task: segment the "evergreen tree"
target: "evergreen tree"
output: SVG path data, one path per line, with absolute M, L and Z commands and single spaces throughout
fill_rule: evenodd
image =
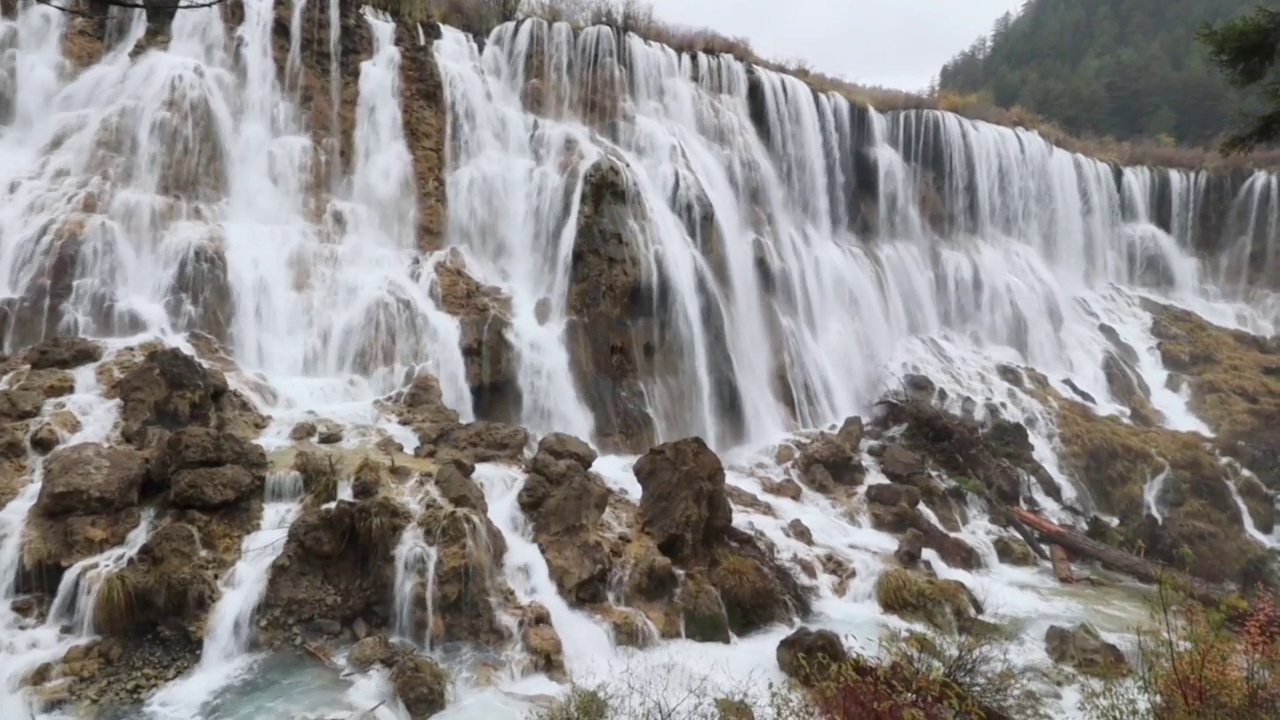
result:
M 1207 24 L 1222 23 L 1252 7 L 1256 0 L 1027 0 L 1017 14 L 998 18 L 991 31 L 945 65 L 938 76 L 940 91 L 985 94 L 1002 107 L 1022 106 L 1053 121 L 1074 134 L 1127 139 L 1163 135 L 1185 145 L 1215 143 L 1232 119 L 1234 105 L 1248 107 L 1256 92 L 1234 87 L 1223 74 L 1214 71 L 1209 45 L 1197 42 L 1197 33 Z
M 1223 145 L 1223 153 L 1246 153 L 1260 144 L 1271 144 L 1280 139 L 1280 78 L 1276 77 L 1276 66 L 1280 61 L 1280 11 L 1258 6 L 1250 14 L 1236 18 L 1218 27 L 1208 25 L 1200 32 L 1200 38 L 1209 49 L 1211 58 L 1224 72 L 1232 85 L 1238 88 L 1260 88 L 1262 101 L 1266 109 L 1260 113 L 1247 114 L 1247 128 L 1227 138 Z

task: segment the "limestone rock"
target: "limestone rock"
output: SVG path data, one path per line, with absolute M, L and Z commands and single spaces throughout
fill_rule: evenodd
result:
M 732 509 L 725 493 L 724 469 L 719 459 L 701 439 L 692 438 L 657 446 L 635 463 L 634 471 L 643 491 L 640 507 L 641 523 L 646 532 L 653 537 L 664 554 L 678 562 L 689 560 L 699 556 L 721 539 L 732 525 Z
M 847 425 L 843 431 L 845 440 L 837 436 L 824 433 L 804 448 L 797 459 L 797 467 L 807 478 L 818 465 L 828 473 L 836 485 L 848 487 L 860 484 L 865 474 L 865 469 L 858 458 L 855 445 L 851 447 L 848 442 L 856 437 L 860 442 L 860 433 L 854 428 L 859 426 Z
M 1073 667 L 1085 674 L 1104 678 L 1127 674 L 1129 670 L 1129 664 L 1122 651 L 1114 645 L 1104 640 L 1095 628 L 1088 624 L 1081 624 L 1071 629 L 1053 625 L 1046 631 L 1045 638 L 1046 651 L 1055 662 Z
M 391 674 L 391 683 L 408 713 L 410 720 L 425 720 L 442 711 L 446 707 L 448 689 L 451 681 L 447 672 L 431 660 L 417 656 L 405 656 L 397 662 Z
M 28 349 L 26 353 L 26 361 L 33 370 L 50 369 L 71 369 L 100 360 L 103 355 L 103 348 L 97 343 L 82 337 L 58 336 L 44 341 Z
M 58 450 L 46 460 L 44 479 L 36 506 L 37 512 L 48 517 L 72 514 L 93 514 L 110 513 L 137 505 L 139 490 L 148 473 L 144 455 L 129 448 L 109 447 L 93 443 L 82 443 Z
M 169 501 L 175 507 L 210 509 L 241 502 L 261 492 L 261 477 L 256 477 L 244 467 L 232 465 L 217 467 L 207 467 L 179 470 L 170 478 Z
M 776 651 L 776 658 L 779 666 L 783 673 L 804 685 L 811 687 L 817 684 L 836 666 L 848 661 L 849 655 L 840 638 L 834 633 L 828 630 L 814 630 L 807 627 L 802 627 L 780 641 Z
M 729 622 L 716 590 L 700 575 L 687 576 L 679 594 L 679 602 L 683 617 L 686 637 L 697 642 L 730 642 Z
M 117 390 L 121 399 L 121 436 L 128 442 L 137 444 L 145 440 L 144 431 L 150 427 L 171 431 L 191 426 L 212 428 L 244 437 L 253 437 L 266 426 L 266 420 L 248 400 L 229 388 L 221 373 L 207 368 L 194 358 L 174 348 L 164 348 L 150 351 L 142 361 L 120 380 Z
M 1038 558 L 1028 545 L 1023 540 L 1002 535 L 995 538 L 993 542 L 998 558 L 1002 563 L 1020 566 L 1034 566 L 1037 562 Z
M 520 463 L 530 439 L 527 430 L 518 426 L 486 421 L 462 424 L 426 424 L 415 427 L 421 446 L 414 452 L 418 457 L 437 458 L 459 458 L 471 463 L 494 462 Z

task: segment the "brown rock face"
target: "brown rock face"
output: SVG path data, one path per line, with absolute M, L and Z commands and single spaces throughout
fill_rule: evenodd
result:
M 221 343 L 228 342 L 235 309 L 223 237 L 215 234 L 192 243 L 177 266 L 165 302 L 166 309 L 175 327 L 185 331 L 199 331 L 207 334 Z
M 441 425 L 424 424 L 416 428 L 420 445 L 414 453 L 418 456 L 444 460 L 457 458 L 469 463 L 497 462 L 520 463 L 530 439 L 528 432 L 522 427 L 486 421 L 479 421 L 474 423 Z
M 444 710 L 447 703 L 447 694 L 450 682 L 449 674 L 433 661 L 419 656 L 405 656 L 397 662 L 391 674 L 391 683 L 404 706 L 411 720 L 426 720 Z
M 814 630 L 803 626 L 782 640 L 777 647 L 776 656 L 779 667 L 788 676 L 795 679 L 805 686 L 812 686 L 821 680 L 834 667 L 848 661 L 849 654 L 838 636 L 827 630 Z
M 73 514 L 88 515 L 113 513 L 137 505 L 139 491 L 148 471 L 143 454 L 129 448 L 109 447 L 92 443 L 83 443 L 59 450 L 49 457 L 45 464 L 45 475 L 35 510 L 46 518 Z
M 26 360 L 32 370 L 53 369 L 71 369 L 100 360 L 103 355 L 103 348 L 97 343 L 81 337 L 53 337 L 32 347 L 26 353 Z
M 1046 651 L 1055 662 L 1072 666 L 1086 674 L 1101 677 L 1112 677 L 1126 674 L 1129 670 L 1129 664 L 1123 653 L 1114 645 L 1104 640 L 1095 628 L 1087 624 L 1082 624 L 1072 629 L 1052 625 L 1046 632 L 1045 639 Z
M 285 548 L 273 565 L 267 591 L 262 601 L 262 615 L 272 627 L 277 628 L 320 620 L 333 620 L 346 624 L 362 618 L 372 628 L 386 627 L 394 590 L 394 547 L 411 519 L 407 510 L 394 500 L 380 496 L 358 502 L 339 501 L 331 508 L 307 507 L 291 527 Z
M 812 486 L 821 491 L 829 491 L 827 480 L 839 486 L 850 487 L 860 484 L 865 474 L 865 470 L 857 456 L 857 449 L 861 434 L 861 426 L 859 422 L 855 428 L 851 425 L 843 438 L 825 432 L 803 449 L 796 461 L 797 467 Z
M 208 427 L 251 438 L 266 426 L 266 420 L 246 399 L 230 389 L 221 373 L 208 369 L 195 359 L 172 347 L 149 351 L 145 359 L 119 381 L 118 394 L 122 401 L 121 418 L 121 436 L 127 441 L 136 445 L 145 441 L 145 432 L 150 428 L 171 431 L 190 426 Z
M 522 399 L 518 378 L 518 359 L 509 339 L 510 327 L 510 300 L 496 288 L 482 285 L 468 274 L 462 254 L 451 251 L 448 258 L 436 265 L 434 290 L 437 300 L 444 311 L 458 318 L 461 326 L 460 343 L 476 415 L 480 419 L 512 423 L 519 422 Z
M 625 171 L 614 160 L 603 160 L 587 169 L 572 261 L 568 311 L 572 318 L 565 335 L 580 392 L 596 418 L 598 440 L 606 450 L 641 452 L 652 445 L 657 435 L 653 418 L 648 413 L 644 398 L 644 383 L 653 376 L 655 359 L 668 348 L 660 348 L 651 279 L 645 278 L 636 238 L 632 237 L 640 211 L 630 196 Z
M 518 498 L 521 508 L 530 519 L 536 540 L 546 557 L 553 578 L 563 593 L 574 602 L 596 603 L 606 601 L 613 560 L 612 539 L 604 536 L 602 522 L 611 494 L 601 479 L 587 470 L 595 459 L 595 453 L 582 440 L 561 434 L 553 434 L 543 438 L 531 463 L 531 471 Z
M 660 550 L 678 564 L 705 556 L 708 550 L 721 541 L 732 524 L 732 508 L 725 494 L 724 469 L 719 459 L 700 438 L 692 438 L 656 446 L 635 464 L 634 471 L 643 491 L 640 508 L 642 527 L 657 543 Z

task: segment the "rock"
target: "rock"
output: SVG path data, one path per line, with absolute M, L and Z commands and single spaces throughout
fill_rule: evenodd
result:
M 317 432 L 317 427 L 315 423 L 310 421 L 303 421 L 294 425 L 290 432 L 290 440 L 297 442 L 309 439 L 315 436 Z
M 137 444 L 144 440 L 144 429 L 153 428 L 174 431 L 191 426 L 211 428 L 246 438 L 253 437 L 267 425 L 266 420 L 247 399 L 230 389 L 221 373 L 207 368 L 194 358 L 174 348 L 164 348 L 151 351 L 118 382 L 117 391 L 121 400 L 121 435 L 126 442 Z
M 24 390 L 33 392 L 46 400 L 62 397 L 72 394 L 75 390 L 75 380 L 73 375 L 65 370 L 48 369 L 44 370 L 30 370 L 18 380 L 14 386 L 16 390 Z
M 634 472 L 642 488 L 640 511 L 642 527 L 657 543 L 659 550 L 677 562 L 686 561 L 705 554 L 707 549 L 720 540 L 732 525 L 732 509 L 725 492 L 724 470 L 719 459 L 700 438 L 692 438 L 656 446 L 635 463 Z
M 823 433 L 802 450 L 796 462 L 798 469 L 808 478 L 818 466 L 828 473 L 836 485 L 850 487 L 860 484 L 865 474 L 865 470 L 854 450 L 835 436 Z M 853 434 L 851 429 L 846 435 Z
M 895 559 L 905 568 L 913 568 L 920 561 L 922 552 L 924 548 L 924 535 L 917 529 L 911 527 L 901 539 L 899 545 L 894 554 Z
M 14 422 L 31 419 L 38 416 L 45 400 L 40 394 L 29 389 L 15 389 L 0 390 L 0 422 Z
M 803 491 L 800 485 L 793 480 L 789 479 L 785 479 L 779 482 L 770 481 L 766 480 L 762 482 L 762 486 L 765 492 L 794 501 L 799 501 L 802 496 Z
M 865 435 L 865 430 L 863 422 L 860 417 L 853 416 L 853 417 L 846 418 L 836 436 L 837 440 L 847 447 L 856 455 L 858 452 L 862 441 Z
M 730 643 L 729 624 L 719 596 L 715 589 L 700 575 L 687 576 L 678 598 L 683 618 L 686 638 L 698 642 L 711 642 Z
M 1028 545 L 1020 539 L 1002 535 L 995 538 L 993 544 L 1000 562 L 1011 565 L 1024 566 L 1033 566 L 1037 563 L 1038 558 Z
M 709 580 L 719 593 L 730 628 L 735 634 L 744 635 L 773 624 L 790 620 L 797 612 L 804 613 L 808 611 L 808 605 L 802 590 L 787 568 L 778 563 L 774 557 L 754 542 L 741 539 L 717 549 Z
M 394 667 L 399 659 L 406 653 L 405 649 L 397 647 L 384 635 L 372 635 L 358 641 L 350 650 L 347 657 L 347 665 L 356 671 L 363 672 L 374 666 L 379 665 L 387 667 Z
M 936 384 L 927 376 L 916 374 L 907 374 L 903 379 L 904 389 L 908 397 L 925 404 L 932 403 L 937 392 Z
M 355 500 L 364 500 L 372 498 L 378 495 L 385 483 L 384 476 L 386 470 L 385 466 L 369 457 L 365 457 L 356 468 L 352 480 L 352 493 Z
M 922 577 L 906 569 L 894 568 L 882 573 L 875 585 L 876 597 L 882 609 L 909 620 L 924 622 L 943 632 L 953 633 L 963 630 L 967 623 L 982 612 L 982 607 L 969 589 L 960 582 Z
M 838 636 L 829 630 L 814 630 L 806 627 L 802 627 L 782 640 L 777 647 L 776 654 L 777 663 L 784 674 L 796 680 L 806 687 L 814 687 L 836 667 L 848 661 L 849 654 Z
M 30 445 L 33 450 L 40 454 L 47 454 L 53 451 L 61 442 L 61 437 L 56 428 L 51 423 L 41 423 L 32 433 L 30 437 Z
M 927 479 L 924 464 L 920 457 L 898 444 L 893 444 L 886 447 L 883 455 L 880 459 L 881 468 L 887 478 L 892 482 L 918 486 L 922 485 Z
M 386 407 L 403 425 L 413 426 L 422 425 L 452 425 L 459 422 L 458 413 L 445 405 L 438 380 L 428 373 L 421 372 L 414 376 L 407 387 L 391 396 Z
M 597 458 L 597 453 L 585 442 L 578 438 L 562 433 L 550 433 L 539 442 L 537 455 L 546 456 L 558 460 L 576 462 L 583 470 L 589 470 Z
M 520 463 L 529 441 L 528 431 L 521 427 L 485 421 L 471 423 L 438 425 L 432 423 L 415 427 L 420 444 L 414 455 L 430 458 L 459 458 L 471 463 L 494 462 Z
M 510 640 L 507 628 L 495 617 L 505 589 L 501 573 L 506 547 L 504 537 L 485 514 L 483 504 L 476 509 L 432 503 L 424 511 L 418 522 L 426 538 L 436 546 L 434 617 L 422 621 L 423 626 L 441 628 L 436 640 L 443 642 L 467 642 L 490 646 L 502 644 Z M 547 564 L 553 568 L 553 580 L 556 579 L 553 559 L 548 557 Z M 417 609 L 425 613 L 425 600 Z
M 314 632 L 331 637 L 336 637 L 341 635 L 343 631 L 343 627 L 340 622 L 330 619 L 323 618 L 311 621 L 310 627 Z
M 34 370 L 47 369 L 70 369 L 98 361 L 103 357 L 103 350 L 100 345 L 90 340 L 78 337 L 58 336 L 46 340 L 28 349 L 26 353 L 26 361 Z
M 950 534 L 933 524 L 922 516 L 917 515 L 913 524 L 913 528 L 918 530 L 923 534 L 924 546 L 937 552 L 944 562 L 949 566 L 967 570 L 973 570 L 983 567 L 982 555 L 975 549 L 962 540 Z
M 441 465 L 435 474 L 435 485 L 445 500 L 455 507 L 472 510 L 481 514 L 487 514 L 487 505 L 483 492 L 470 476 L 474 467 L 464 463 L 449 462 Z
M 785 531 L 790 537 L 808 545 L 813 545 L 812 531 L 798 518 L 790 521 L 787 525 Z
M 879 483 L 866 486 L 865 497 L 869 503 L 886 506 L 904 505 L 911 508 L 917 507 L 921 499 L 920 489 L 912 486 L 889 483 Z
M 746 701 L 727 698 L 716 698 L 715 703 L 717 716 L 717 720 L 756 720 L 754 710 Z
M 344 435 L 343 427 L 331 421 L 323 421 L 317 425 L 316 440 L 318 444 L 325 445 L 340 443 L 343 439 Z
M 128 448 L 108 447 L 93 443 L 82 443 L 58 450 L 46 459 L 44 479 L 36 505 L 36 511 L 47 517 L 74 514 L 112 513 L 136 505 L 140 488 L 148 472 L 143 454 Z
M 521 631 L 521 639 L 532 661 L 534 671 L 545 674 L 553 680 L 562 681 L 567 680 L 561 640 L 554 627 L 549 624 L 528 625 Z
M 447 672 L 431 660 L 416 656 L 405 656 L 397 662 L 391 674 L 390 681 L 407 712 L 410 720 L 425 720 L 445 709 L 447 702 L 447 693 L 451 681 Z
M 261 493 L 263 476 L 256 476 L 244 467 L 232 465 L 179 470 L 170 477 L 169 501 L 172 506 L 182 508 L 212 509 L 242 502 Z
M 1114 645 L 1104 640 L 1095 628 L 1088 624 L 1081 624 L 1072 629 L 1052 625 L 1046 632 L 1045 637 L 1046 652 L 1055 662 L 1073 667 L 1086 675 L 1105 678 L 1126 675 L 1129 671 L 1129 664 L 1122 651 Z

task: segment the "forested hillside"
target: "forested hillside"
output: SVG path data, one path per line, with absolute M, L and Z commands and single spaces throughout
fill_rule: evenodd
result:
M 1233 124 L 1242 99 L 1225 81 L 1195 36 L 1202 23 L 1223 21 L 1252 8 L 1258 0 L 1028 0 L 1017 14 L 1010 13 L 998 19 L 990 36 L 984 36 L 942 68 L 938 82 L 941 90 L 987 94 L 1000 107 L 1022 106 L 1050 119 L 1075 134 L 1121 138 L 1162 137 L 1184 144 L 1207 144 Z

